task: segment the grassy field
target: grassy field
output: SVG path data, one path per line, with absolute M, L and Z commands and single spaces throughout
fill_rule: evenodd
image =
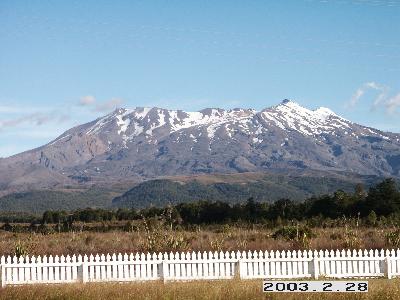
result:
M 331 249 L 375 249 L 397 247 L 387 242 L 386 235 L 393 229 L 336 227 L 332 228 L 311 228 L 312 234 L 300 239 L 283 237 L 285 236 L 274 237 L 277 228 L 244 228 L 232 226 L 218 226 L 205 228 L 198 227 L 192 230 L 170 230 L 163 228 L 155 228 L 151 230 L 134 230 L 130 232 L 119 231 L 97 232 L 90 232 L 86 231 L 51 233 L 46 234 L 36 233 L 19 233 L 0 230 L 0 255 L 14 255 L 18 247 L 21 255 L 44 255 L 112 253 L 180 251 L 207 251 L 268 250 Z
M 390 280 L 382 279 L 369 280 L 369 293 L 311 293 L 303 294 L 297 293 L 267 294 L 262 292 L 262 280 L 243 281 L 235 280 L 198 282 L 187 282 L 169 283 L 165 284 L 158 282 L 113 284 L 115 283 L 93 284 L 87 284 L 55 285 L 47 286 L 43 285 L 12 287 L 7 287 L 0 290 L 0 298 L 3 299 L 115 299 L 187 299 L 283 299 L 287 300 L 304 299 L 379 299 L 385 300 L 396 299 L 400 299 L 400 279 L 394 279 Z

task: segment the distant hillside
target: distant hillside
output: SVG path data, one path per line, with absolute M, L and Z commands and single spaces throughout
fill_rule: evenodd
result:
M 35 213 L 33 214 L 41 213 L 47 210 L 75 210 L 79 208 L 93 207 L 100 208 L 110 207 L 112 198 L 116 196 L 117 194 L 111 191 L 95 188 L 84 191 L 59 191 L 41 190 L 10 194 L 0 198 L 0 211 L 22 212 Z
M 168 179 L 147 181 L 134 187 L 121 196 L 115 198 L 112 203 L 113 207 L 126 207 L 143 208 L 151 205 L 158 206 L 164 206 L 169 203 L 173 204 L 183 202 L 188 202 L 200 200 L 223 201 L 230 203 L 242 202 L 252 197 L 257 201 L 261 201 L 272 202 L 282 198 L 287 198 L 293 200 L 303 200 L 314 195 L 319 195 L 331 193 L 339 189 L 349 192 L 353 191 L 357 183 L 365 184 L 365 188 L 377 183 L 381 178 L 372 176 L 352 179 L 316 177 L 288 176 L 278 175 L 276 176 L 266 176 L 257 180 L 240 183 L 234 183 L 218 182 L 209 184 L 205 184 L 195 180 L 184 182 L 179 182 Z
M 111 184 L 108 188 L 93 187 L 86 189 L 72 187 L 61 190 L 35 190 L 24 192 L 13 193 L 0 198 L 0 212 L 14 212 L 41 213 L 47 210 L 72 210 L 89 207 L 98 208 L 118 208 L 122 207 L 143 208 L 151 206 L 164 206 L 169 203 L 191 202 L 199 200 L 222 201 L 230 203 L 243 202 L 252 197 L 257 201 L 272 202 L 282 198 L 286 198 L 296 201 L 303 200 L 310 197 L 334 192 L 339 189 L 349 192 L 353 192 L 357 183 L 362 183 L 367 188 L 383 179 L 377 176 L 362 176 L 350 174 L 315 172 L 308 172 L 305 177 L 300 171 L 291 173 L 284 172 L 279 174 L 263 173 L 221 174 L 191 176 L 180 176 L 151 180 L 135 185 L 122 183 L 116 186 Z

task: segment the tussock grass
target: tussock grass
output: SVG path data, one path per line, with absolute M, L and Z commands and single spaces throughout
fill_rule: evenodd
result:
M 58 285 L 43 285 L 12 287 L 7 287 L 0 290 L 0 299 L 102 299 L 106 300 L 113 299 L 180 299 L 184 300 L 195 299 L 281 299 L 289 300 L 302 299 L 333 299 L 337 300 L 344 299 L 380 299 L 385 300 L 396 299 L 400 299 L 400 279 L 387 280 L 385 279 L 376 279 L 370 281 L 369 293 L 311 293 L 303 294 L 299 293 L 267 294 L 262 292 L 262 280 L 256 280 L 247 281 L 233 280 L 209 281 L 181 282 L 172 282 L 165 284 L 161 282 L 122 283 L 82 284 Z
M 346 248 L 365 249 L 375 249 L 397 247 L 387 239 L 387 235 L 393 229 L 365 228 L 351 229 L 347 230 L 342 227 L 324 228 L 312 228 L 312 235 L 307 234 L 307 239 L 303 242 L 286 237 L 274 236 L 278 228 L 244 228 L 226 225 L 212 228 L 193 230 L 168 230 L 161 228 L 150 231 L 143 230 L 128 232 L 119 231 L 99 232 L 65 232 L 45 234 L 35 233 L 19 233 L 7 232 L 0 230 L 0 255 L 14 255 L 17 251 L 30 255 L 44 255 L 112 253 L 183 251 L 205 251 L 282 250 L 325 249 L 342 249 Z

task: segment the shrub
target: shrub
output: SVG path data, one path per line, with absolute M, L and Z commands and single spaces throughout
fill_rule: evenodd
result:
M 281 228 L 274 232 L 275 233 L 271 236 L 275 239 L 282 238 L 289 241 L 302 239 L 300 238 L 304 237 L 311 238 L 315 237 L 315 235 L 309 227 L 305 226 L 301 226 L 295 225 L 297 226 L 285 226 Z
M 400 229 L 397 229 L 397 230 L 390 232 L 388 232 L 385 236 L 386 244 L 389 246 L 395 247 L 399 247 L 400 245 Z

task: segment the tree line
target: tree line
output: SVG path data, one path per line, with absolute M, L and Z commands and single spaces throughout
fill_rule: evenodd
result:
M 220 224 L 236 222 L 262 223 L 280 220 L 305 220 L 315 217 L 334 219 L 345 217 L 357 217 L 366 218 L 371 223 L 376 222 L 377 218 L 395 217 L 400 216 L 400 190 L 393 179 L 386 179 L 365 191 L 360 184 L 356 186 L 354 192 L 350 193 L 339 190 L 330 195 L 324 195 L 317 197 L 312 197 L 301 202 L 285 199 L 281 199 L 273 203 L 259 202 L 250 197 L 245 203 L 231 204 L 221 201 L 211 201 L 203 200 L 169 205 L 163 208 L 151 207 L 142 210 L 121 208 L 116 210 L 98 209 L 87 208 L 71 212 L 63 211 L 44 211 L 41 221 L 42 224 L 65 224 L 68 228 L 75 222 L 82 222 L 86 223 L 119 220 L 127 220 L 131 221 L 145 218 L 164 217 L 178 224 Z

